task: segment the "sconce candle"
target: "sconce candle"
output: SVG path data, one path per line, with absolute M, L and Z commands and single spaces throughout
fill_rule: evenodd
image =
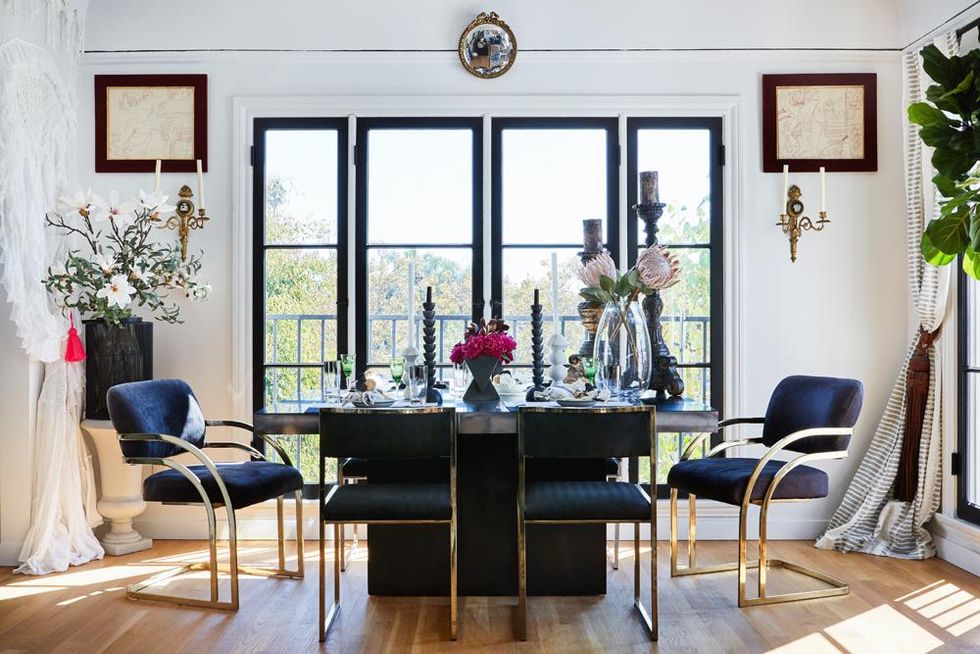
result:
M 783 190 L 781 198 L 781 204 L 785 205 L 789 191 L 789 165 L 784 163 L 783 170 Z M 780 212 L 785 214 L 785 211 Z
M 820 175 L 820 212 L 825 214 L 826 210 L 826 195 L 825 172 L 825 167 L 820 167 L 819 171 Z
M 158 193 L 160 188 L 161 167 L 162 163 L 158 158 L 155 163 L 154 193 Z
M 639 203 L 646 205 L 659 203 L 659 183 L 657 171 L 644 171 L 639 173 L 640 183 L 640 190 Z
M 197 159 L 196 162 L 198 185 L 198 203 L 200 208 L 204 208 L 205 206 L 203 179 L 202 164 L 201 159 Z

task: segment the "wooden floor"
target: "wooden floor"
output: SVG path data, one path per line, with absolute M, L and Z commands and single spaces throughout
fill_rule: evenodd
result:
M 360 548 L 344 577 L 344 607 L 323 651 L 538 652 L 881 652 L 980 651 L 980 578 L 939 560 L 901 561 L 870 556 L 820 551 L 803 542 L 774 542 L 771 555 L 814 567 L 850 581 L 850 596 L 739 610 L 735 604 L 735 573 L 670 579 L 666 544 L 660 544 L 661 640 L 651 644 L 637 614 L 631 609 L 633 553 L 629 544 L 622 547 L 620 570 L 610 570 L 608 596 L 591 598 L 531 598 L 529 642 L 513 642 L 514 598 L 461 598 L 459 642 L 448 642 L 448 600 L 439 598 L 375 598 L 365 595 L 365 547 Z M 157 541 L 152 551 L 111 558 L 63 573 L 41 577 L 14 576 L 9 568 L 0 568 L 0 652 L 219 652 L 315 652 L 321 648 L 317 641 L 317 565 L 315 543 L 308 543 L 307 574 L 305 580 L 241 577 L 241 610 L 235 614 L 130 601 L 124 597 L 124 586 L 187 559 L 206 560 L 206 544 L 198 541 Z M 699 549 L 699 564 L 725 560 L 736 553 L 733 542 L 705 542 Z M 253 541 L 241 543 L 245 562 L 274 561 L 275 547 Z M 777 593 L 794 574 L 777 570 L 771 573 L 771 587 Z M 182 579 L 174 586 L 199 590 L 203 579 Z M 644 568 L 649 550 L 640 547 Z

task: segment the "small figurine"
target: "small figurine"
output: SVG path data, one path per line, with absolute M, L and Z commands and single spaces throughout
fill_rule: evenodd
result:
M 566 376 L 563 381 L 564 384 L 570 384 L 580 380 L 587 382 L 587 377 L 584 371 L 584 365 L 581 356 L 577 354 L 573 354 L 568 357 L 568 364 Z

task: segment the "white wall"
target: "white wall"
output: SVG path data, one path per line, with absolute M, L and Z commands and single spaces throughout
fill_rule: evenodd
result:
M 948 27 L 954 29 L 958 26 L 972 20 L 980 11 L 977 7 L 979 3 L 975 0 L 896 0 L 898 13 L 902 48 L 945 25 L 948 21 L 952 21 Z
M 866 405 L 849 461 L 831 467 L 833 496 L 822 502 L 776 510 L 776 535 L 816 535 L 835 509 L 879 417 L 906 348 L 907 297 L 901 152 L 901 101 L 899 57 L 896 52 L 745 51 L 570 53 L 524 52 L 508 75 L 490 82 L 472 78 L 460 69 L 453 50 L 459 31 L 477 9 L 439 8 L 434 0 L 380 10 L 346 4 L 332 17 L 312 8 L 302 21 L 297 11 L 263 12 L 261 21 L 251 18 L 258 3 L 238 3 L 230 16 L 208 5 L 174 2 L 171 15 L 194 15 L 189 34 L 175 42 L 178 32 L 126 28 L 156 19 L 130 3 L 106 0 L 93 6 L 87 45 L 88 50 L 219 48 L 420 48 L 440 51 L 420 53 L 210 53 L 88 54 L 80 69 L 80 181 L 98 187 L 132 190 L 150 181 L 131 175 L 94 175 L 92 77 L 96 73 L 207 72 L 210 86 L 210 172 L 207 177 L 211 224 L 191 236 L 193 247 L 205 249 L 206 272 L 216 291 L 210 303 L 188 306 L 185 325 L 157 329 L 156 374 L 184 376 L 198 390 L 207 413 L 217 416 L 231 412 L 232 249 L 232 174 L 244 152 L 232 152 L 232 99 L 238 96 L 456 95 L 519 96 L 537 94 L 735 96 L 739 107 L 737 133 L 741 148 L 732 161 L 741 202 L 731 217 L 739 227 L 739 264 L 726 270 L 738 283 L 741 343 L 737 354 L 740 406 L 729 403 L 731 413 L 760 414 L 775 383 L 786 374 L 802 373 L 855 376 L 866 383 Z M 780 17 L 794 13 L 809 27 L 798 34 L 803 44 L 815 47 L 895 47 L 898 41 L 896 12 L 891 2 L 788 3 L 756 3 L 769 10 L 742 15 L 737 3 L 688 2 L 665 10 L 666 3 L 505 3 L 498 9 L 525 48 L 765 47 L 793 44 Z M 802 238 L 799 262 L 790 264 L 787 240 L 774 224 L 779 212 L 780 175 L 761 173 L 760 76 L 764 72 L 877 72 L 879 87 L 879 173 L 830 175 L 828 180 L 829 228 Z M 141 527 L 154 535 L 154 520 L 164 520 L 170 507 L 150 507 Z M 816 191 L 816 175 L 795 177 L 812 200 Z M 187 175 L 166 175 L 165 189 L 190 180 Z M 229 20 L 221 30 L 213 27 L 219 16 Z M 690 29 L 707 15 L 713 19 Z M 628 12 L 608 8 L 622 4 Z

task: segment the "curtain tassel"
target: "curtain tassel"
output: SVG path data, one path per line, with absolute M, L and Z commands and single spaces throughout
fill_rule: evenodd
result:
M 929 390 L 931 367 L 929 353 L 940 330 L 929 332 L 920 327 L 917 342 L 909 361 L 906 377 L 905 416 L 901 451 L 898 474 L 895 481 L 894 494 L 895 499 L 906 502 L 912 502 L 916 496 L 919 476 L 919 455 L 921 436 Z
M 80 338 L 75 327 L 73 315 L 71 315 L 65 354 L 64 358 L 66 362 L 77 362 L 86 360 L 86 353 Z

